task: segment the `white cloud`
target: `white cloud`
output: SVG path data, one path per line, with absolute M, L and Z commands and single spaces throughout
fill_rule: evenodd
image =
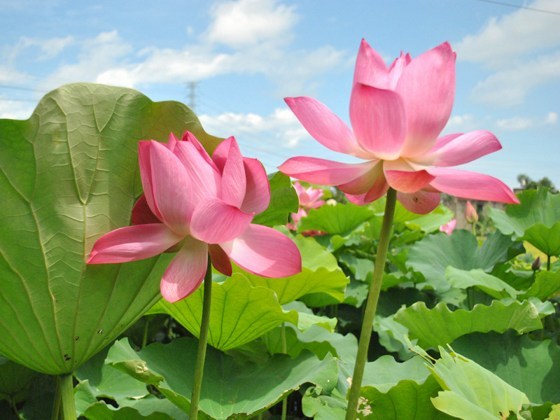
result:
M 82 42 L 80 46 L 81 47 L 77 62 L 61 66 L 54 72 L 44 79 L 41 84 L 44 89 L 50 89 L 66 83 L 81 81 L 96 81 L 99 75 L 109 70 L 118 66 L 132 50 L 131 46 L 121 39 L 117 31 L 110 31 L 101 33 L 95 37 Z
M 307 132 L 301 125 L 297 119 L 289 109 L 276 109 L 271 114 L 264 116 L 253 113 L 234 113 L 228 112 L 217 115 L 202 115 L 199 117 L 205 130 L 215 135 L 226 137 L 232 135 L 241 138 L 257 138 L 262 139 L 261 144 L 271 145 L 282 148 L 293 148 L 299 145 L 302 140 L 311 138 Z
M 238 0 L 219 3 L 213 7 L 211 13 L 213 21 L 208 29 L 207 38 L 212 43 L 222 44 L 237 48 L 249 45 L 261 44 L 265 42 L 274 42 L 285 41 L 285 37 L 298 19 L 293 6 L 278 4 L 276 0 Z
M 473 98 L 480 102 L 492 105 L 505 106 L 510 106 L 519 105 L 523 103 L 526 97 L 534 88 L 551 83 L 560 81 L 560 50 L 558 52 L 537 58 L 533 60 L 528 60 L 522 64 L 503 69 L 496 72 L 476 85 L 472 93 Z
M 487 24 L 478 34 L 466 36 L 459 44 L 455 45 L 460 60 L 478 62 L 493 68 L 500 68 L 523 55 L 548 48 L 554 48 L 560 46 L 559 16 L 554 14 L 541 13 L 525 9 L 520 9 L 499 19 L 493 18 Z M 560 13 L 560 5 L 557 0 L 537 0 L 528 5 L 533 8 L 556 11 Z
M 476 124 L 473 114 L 463 114 L 461 115 L 452 115 L 448 121 L 444 131 L 446 133 L 460 132 L 464 132 L 472 130 Z
M 24 49 L 32 47 L 36 47 L 40 49 L 41 55 L 37 58 L 42 59 L 51 59 L 59 55 L 66 48 L 74 43 L 74 38 L 71 36 L 58 37 L 43 39 L 25 37 L 21 38 L 16 49 Z
M 520 131 L 541 127 L 547 125 L 555 125 L 558 120 L 558 114 L 555 112 L 549 112 L 543 117 L 526 117 L 516 116 L 509 118 L 504 119 L 500 119 L 496 121 L 496 128 L 506 131 Z
M 545 118 L 544 122 L 545 122 L 546 125 L 555 125 L 558 121 L 558 114 L 555 112 L 549 112 Z
M 32 103 L 25 101 L 18 101 L 12 100 L 5 98 L 0 97 L 0 118 L 3 119 L 20 119 L 18 120 L 26 119 L 30 117 L 34 109 L 34 105 Z
M 519 9 L 500 18 L 492 18 L 478 34 L 466 36 L 462 41 L 455 45 L 459 60 L 475 62 L 492 71 L 488 77 L 477 84 L 472 93 L 472 98 L 476 101 L 495 106 L 514 106 L 522 104 L 530 92 L 539 86 L 556 83 L 560 80 L 560 31 L 558 31 L 559 17 L 555 14 L 538 12 L 525 9 Z M 556 0 L 535 0 L 526 7 L 560 12 L 560 3 Z

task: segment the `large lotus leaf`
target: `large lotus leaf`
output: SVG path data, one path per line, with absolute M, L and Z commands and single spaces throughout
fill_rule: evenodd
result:
M 489 333 L 485 334 L 475 333 L 461 338 L 453 343 L 453 348 L 495 374 L 508 383 L 526 394 L 532 402 L 540 404 L 548 401 L 555 402 L 560 401 L 560 388 L 557 383 L 560 376 L 560 348 L 555 342 L 550 340 L 536 341 L 532 340 L 526 335 L 520 336 L 509 332 L 504 334 Z
M 555 256 L 560 255 L 560 221 L 549 227 L 548 227 L 541 223 L 538 223 L 526 229 L 524 234 L 523 239 L 531 244 L 548 256 Z
M 208 338 L 208 343 L 214 347 L 224 351 L 240 346 L 257 338 L 276 327 L 284 322 L 290 322 L 297 325 L 297 311 L 284 312 L 273 290 L 262 287 L 254 287 L 240 274 L 235 274 L 222 283 L 214 283 L 212 287 L 212 297 Z M 161 299 L 150 311 L 150 313 L 165 313 L 170 315 L 197 337 L 199 337 L 202 314 L 204 285 L 187 298 L 173 304 Z
M 244 276 L 255 286 L 261 286 L 271 289 L 276 293 L 281 304 L 289 303 L 303 296 L 311 294 L 324 294 L 339 302 L 344 299 L 344 291 L 348 282 L 348 278 L 340 268 L 335 257 L 312 238 L 308 238 L 298 235 L 294 239 L 302 255 L 302 272 L 293 276 L 282 278 L 266 278 L 249 273 L 243 272 Z
M 420 346 L 424 348 L 435 347 L 453 342 L 457 338 L 473 332 L 486 332 L 491 331 L 504 332 L 510 328 L 521 334 L 543 328 L 538 308 L 532 303 L 528 301 L 519 302 L 515 301 L 507 304 L 494 300 L 490 306 L 479 304 L 475 305 L 471 311 L 460 309 L 451 311 L 446 304 L 440 303 L 432 309 L 427 308 L 424 302 L 418 302 L 409 307 L 400 309 L 394 316 L 395 320 L 408 328 L 411 338 L 417 338 Z
M 174 102 L 155 103 L 135 90 L 91 84 L 72 84 L 45 95 L 28 121 L 0 120 L 0 252 L 0 342 L 0 353 L 32 369 L 50 374 L 69 373 L 113 340 L 157 301 L 160 277 L 168 261 L 168 256 L 128 264 L 87 266 L 85 260 L 96 239 L 108 231 L 129 224 L 131 209 L 141 190 L 137 158 L 137 141 L 144 139 L 167 140 L 170 131 L 179 135 L 187 129 L 193 131 L 210 150 L 219 140 L 205 134 L 194 114 L 182 104 Z
M 455 230 L 452 235 L 439 234 L 428 236 L 411 247 L 407 264 L 411 268 L 423 274 L 428 284 L 439 291 L 447 291 L 450 286 L 446 279 L 445 274 L 447 267 L 452 267 L 463 270 L 481 269 L 488 272 L 498 263 L 508 259 L 508 249 L 512 242 L 509 237 L 496 233 L 488 237 L 482 246 L 478 246 L 477 239 L 469 232 L 465 230 Z
M 273 405 L 287 394 L 306 383 L 312 383 L 328 390 L 336 380 L 336 361 L 330 356 L 320 360 L 310 353 L 306 352 L 293 359 L 285 355 L 275 356 L 260 364 L 248 363 L 239 363 L 233 358 L 210 347 L 207 352 L 199 407 L 205 413 L 215 419 L 225 419 L 235 415 L 242 417 L 257 414 Z M 157 387 L 159 391 L 185 411 L 189 409 L 197 347 L 197 340 L 180 338 L 166 345 L 156 343 L 146 347 L 138 353 L 134 352 L 125 340 L 118 341 L 110 350 L 107 362 L 135 377 L 143 378 Z M 138 376 L 139 369 L 143 375 Z
M 550 227 L 560 220 L 560 194 L 550 194 L 548 190 L 544 188 L 536 190 L 528 190 L 521 192 L 518 196 L 520 203 L 519 205 L 507 205 L 504 210 L 489 208 L 489 214 L 498 229 L 503 233 L 509 235 L 514 234 L 518 237 L 522 237 L 527 229 L 535 224 L 540 223 L 548 227 Z
M 437 397 L 432 399 L 434 406 L 439 410 L 452 416 L 468 420 L 489 420 L 499 418 L 508 418 L 509 413 L 513 412 L 516 416 L 525 404 L 529 403 L 527 396 L 475 362 L 457 353 L 448 353 L 445 349 L 439 348 L 441 358 L 436 361 L 430 369 L 444 390 L 440 392 Z

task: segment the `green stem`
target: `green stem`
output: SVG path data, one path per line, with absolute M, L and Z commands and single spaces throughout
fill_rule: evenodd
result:
M 145 323 L 143 334 L 143 336 L 141 346 L 142 349 L 147 345 L 148 339 L 149 326 L 151 321 L 151 318 L 146 318 Z
M 200 398 L 202 383 L 206 353 L 209 326 L 211 303 L 212 277 L 212 268 L 210 258 L 208 258 L 208 264 L 206 273 L 204 279 L 204 290 L 202 316 L 196 362 L 194 376 L 193 390 L 192 392 L 190 412 L 190 420 L 196 420 L 198 417 L 198 407 Z
M 287 344 L 286 339 L 285 324 L 283 323 L 281 327 L 281 336 L 282 352 L 283 354 L 287 354 Z M 286 420 L 287 416 L 287 409 L 288 399 L 289 393 L 282 401 L 282 407 L 281 420 Z
M 59 384 L 63 418 L 65 420 L 77 420 L 76 412 L 74 395 L 73 376 L 70 372 L 70 374 L 62 375 L 59 376 Z
M 54 399 L 52 411 L 52 415 L 51 419 L 54 420 L 59 420 L 60 412 L 61 400 L 60 381 L 60 377 L 56 377 L 56 386 Z
M 547 255 L 547 264 L 546 262 L 547 271 L 550 271 L 551 269 L 551 256 L 549 255 Z
M 396 201 L 396 191 L 390 188 L 387 193 L 385 210 L 375 262 L 373 276 L 369 292 L 361 330 L 358 348 L 352 381 L 348 397 L 348 405 L 346 417 L 347 420 L 355 420 L 357 412 L 361 387 L 365 365 L 367 361 L 369 346 L 373 328 L 373 322 L 381 289 L 391 231 L 395 211 Z

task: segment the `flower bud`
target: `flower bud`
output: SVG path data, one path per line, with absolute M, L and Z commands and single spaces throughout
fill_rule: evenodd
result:
M 477 222 L 478 222 L 479 218 L 478 214 L 476 210 L 469 200 L 467 202 L 465 212 L 465 218 L 468 223 L 473 224 Z
M 534 261 L 531 266 L 531 268 L 533 271 L 537 271 L 540 270 L 541 264 L 541 262 L 540 257 L 537 257 Z

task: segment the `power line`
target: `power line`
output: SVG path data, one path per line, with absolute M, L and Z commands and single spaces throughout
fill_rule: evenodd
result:
M 487 3 L 499 5 L 514 8 L 527 10 L 536 12 L 543 13 L 560 16 L 560 12 L 555 11 L 536 8 L 525 6 L 494 0 L 478 0 L 476 1 Z

